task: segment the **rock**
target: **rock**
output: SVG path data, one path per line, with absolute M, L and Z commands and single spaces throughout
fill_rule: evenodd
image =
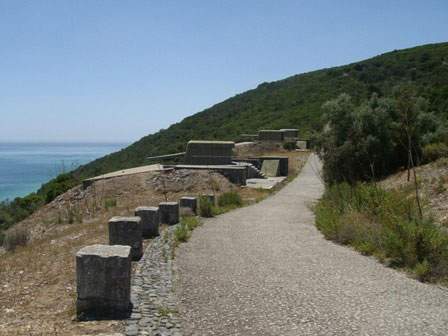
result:
M 112 246 L 96 244 L 82 248 L 76 255 L 77 298 L 77 316 L 79 320 L 103 319 L 108 318 L 124 318 L 129 316 L 131 311 L 130 291 L 131 277 L 131 248 L 127 246 L 116 245 Z

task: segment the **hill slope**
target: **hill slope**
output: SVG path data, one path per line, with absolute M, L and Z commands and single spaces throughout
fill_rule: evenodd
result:
M 145 156 L 171 153 L 185 150 L 185 143 L 191 139 L 236 139 L 240 133 L 252 132 L 264 128 L 298 127 L 305 136 L 311 132 L 320 128 L 321 107 L 324 102 L 344 92 L 350 94 L 356 101 L 366 99 L 374 92 L 384 95 L 388 95 L 396 84 L 410 81 L 416 88 L 419 94 L 429 99 L 435 112 L 448 114 L 448 43 L 439 43 L 391 52 L 363 61 L 344 66 L 325 69 L 294 76 L 274 82 L 260 84 L 257 88 L 235 96 L 187 118 L 169 128 L 147 136 L 126 148 L 81 167 L 76 172 L 77 176 L 86 177 L 143 164 Z
M 144 164 L 146 156 L 166 154 L 183 151 L 188 140 L 193 139 L 211 139 L 234 140 L 242 133 L 249 133 L 265 128 L 299 128 L 302 136 L 307 136 L 321 127 L 322 104 L 342 93 L 349 93 L 357 103 L 370 97 L 374 91 L 382 95 L 389 95 L 393 87 L 404 82 L 409 83 L 415 87 L 418 94 L 425 97 L 430 101 L 432 109 L 448 119 L 448 43 L 439 43 L 391 52 L 363 61 L 343 66 L 320 70 L 294 76 L 270 83 L 262 83 L 256 88 L 235 96 L 189 117 L 165 129 L 145 137 L 126 148 L 80 167 L 71 173 L 61 175 L 41 187 L 39 191 L 9 203 L 0 203 L 0 246 L 2 242 L 2 232 L 70 188 L 78 184 L 80 179 Z

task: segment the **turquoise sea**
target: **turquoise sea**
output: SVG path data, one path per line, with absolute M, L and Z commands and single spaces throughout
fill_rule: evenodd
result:
M 116 143 L 20 143 L 0 143 L 0 201 L 11 200 L 19 196 L 24 196 L 31 192 L 35 191 L 44 183 L 61 173 L 69 171 L 74 169 L 81 165 L 125 147 L 128 144 Z

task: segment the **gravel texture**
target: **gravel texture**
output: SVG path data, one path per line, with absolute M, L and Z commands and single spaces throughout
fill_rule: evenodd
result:
M 126 336 L 148 335 L 155 336 L 182 336 L 181 328 L 177 310 L 176 302 L 173 285 L 173 242 L 173 232 L 176 226 L 173 226 L 164 230 L 160 237 L 155 238 L 147 248 L 142 258 L 139 262 L 135 273 L 133 276 L 131 288 L 131 300 L 133 303 L 133 310 L 130 319 L 126 321 Z
M 410 278 L 405 274 L 383 266 L 372 258 L 363 256 L 350 249 L 325 240 L 313 224 L 313 214 L 308 206 L 323 193 L 323 186 L 316 173 L 320 164 L 313 154 L 299 176 L 276 194 L 260 203 L 233 211 L 218 217 L 205 221 L 205 225 L 195 230 L 189 242 L 180 246 L 176 254 L 176 264 L 179 271 L 178 287 L 179 303 L 184 335 L 360 335 L 448 335 L 448 290 L 432 285 L 424 284 Z

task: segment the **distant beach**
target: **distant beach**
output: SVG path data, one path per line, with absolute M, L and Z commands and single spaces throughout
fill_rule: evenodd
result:
M 118 150 L 125 147 L 128 144 L 120 143 L 0 143 L 0 201 L 12 200 L 16 197 L 24 196 L 36 190 L 44 183 L 61 173 L 70 171 L 81 165 Z

